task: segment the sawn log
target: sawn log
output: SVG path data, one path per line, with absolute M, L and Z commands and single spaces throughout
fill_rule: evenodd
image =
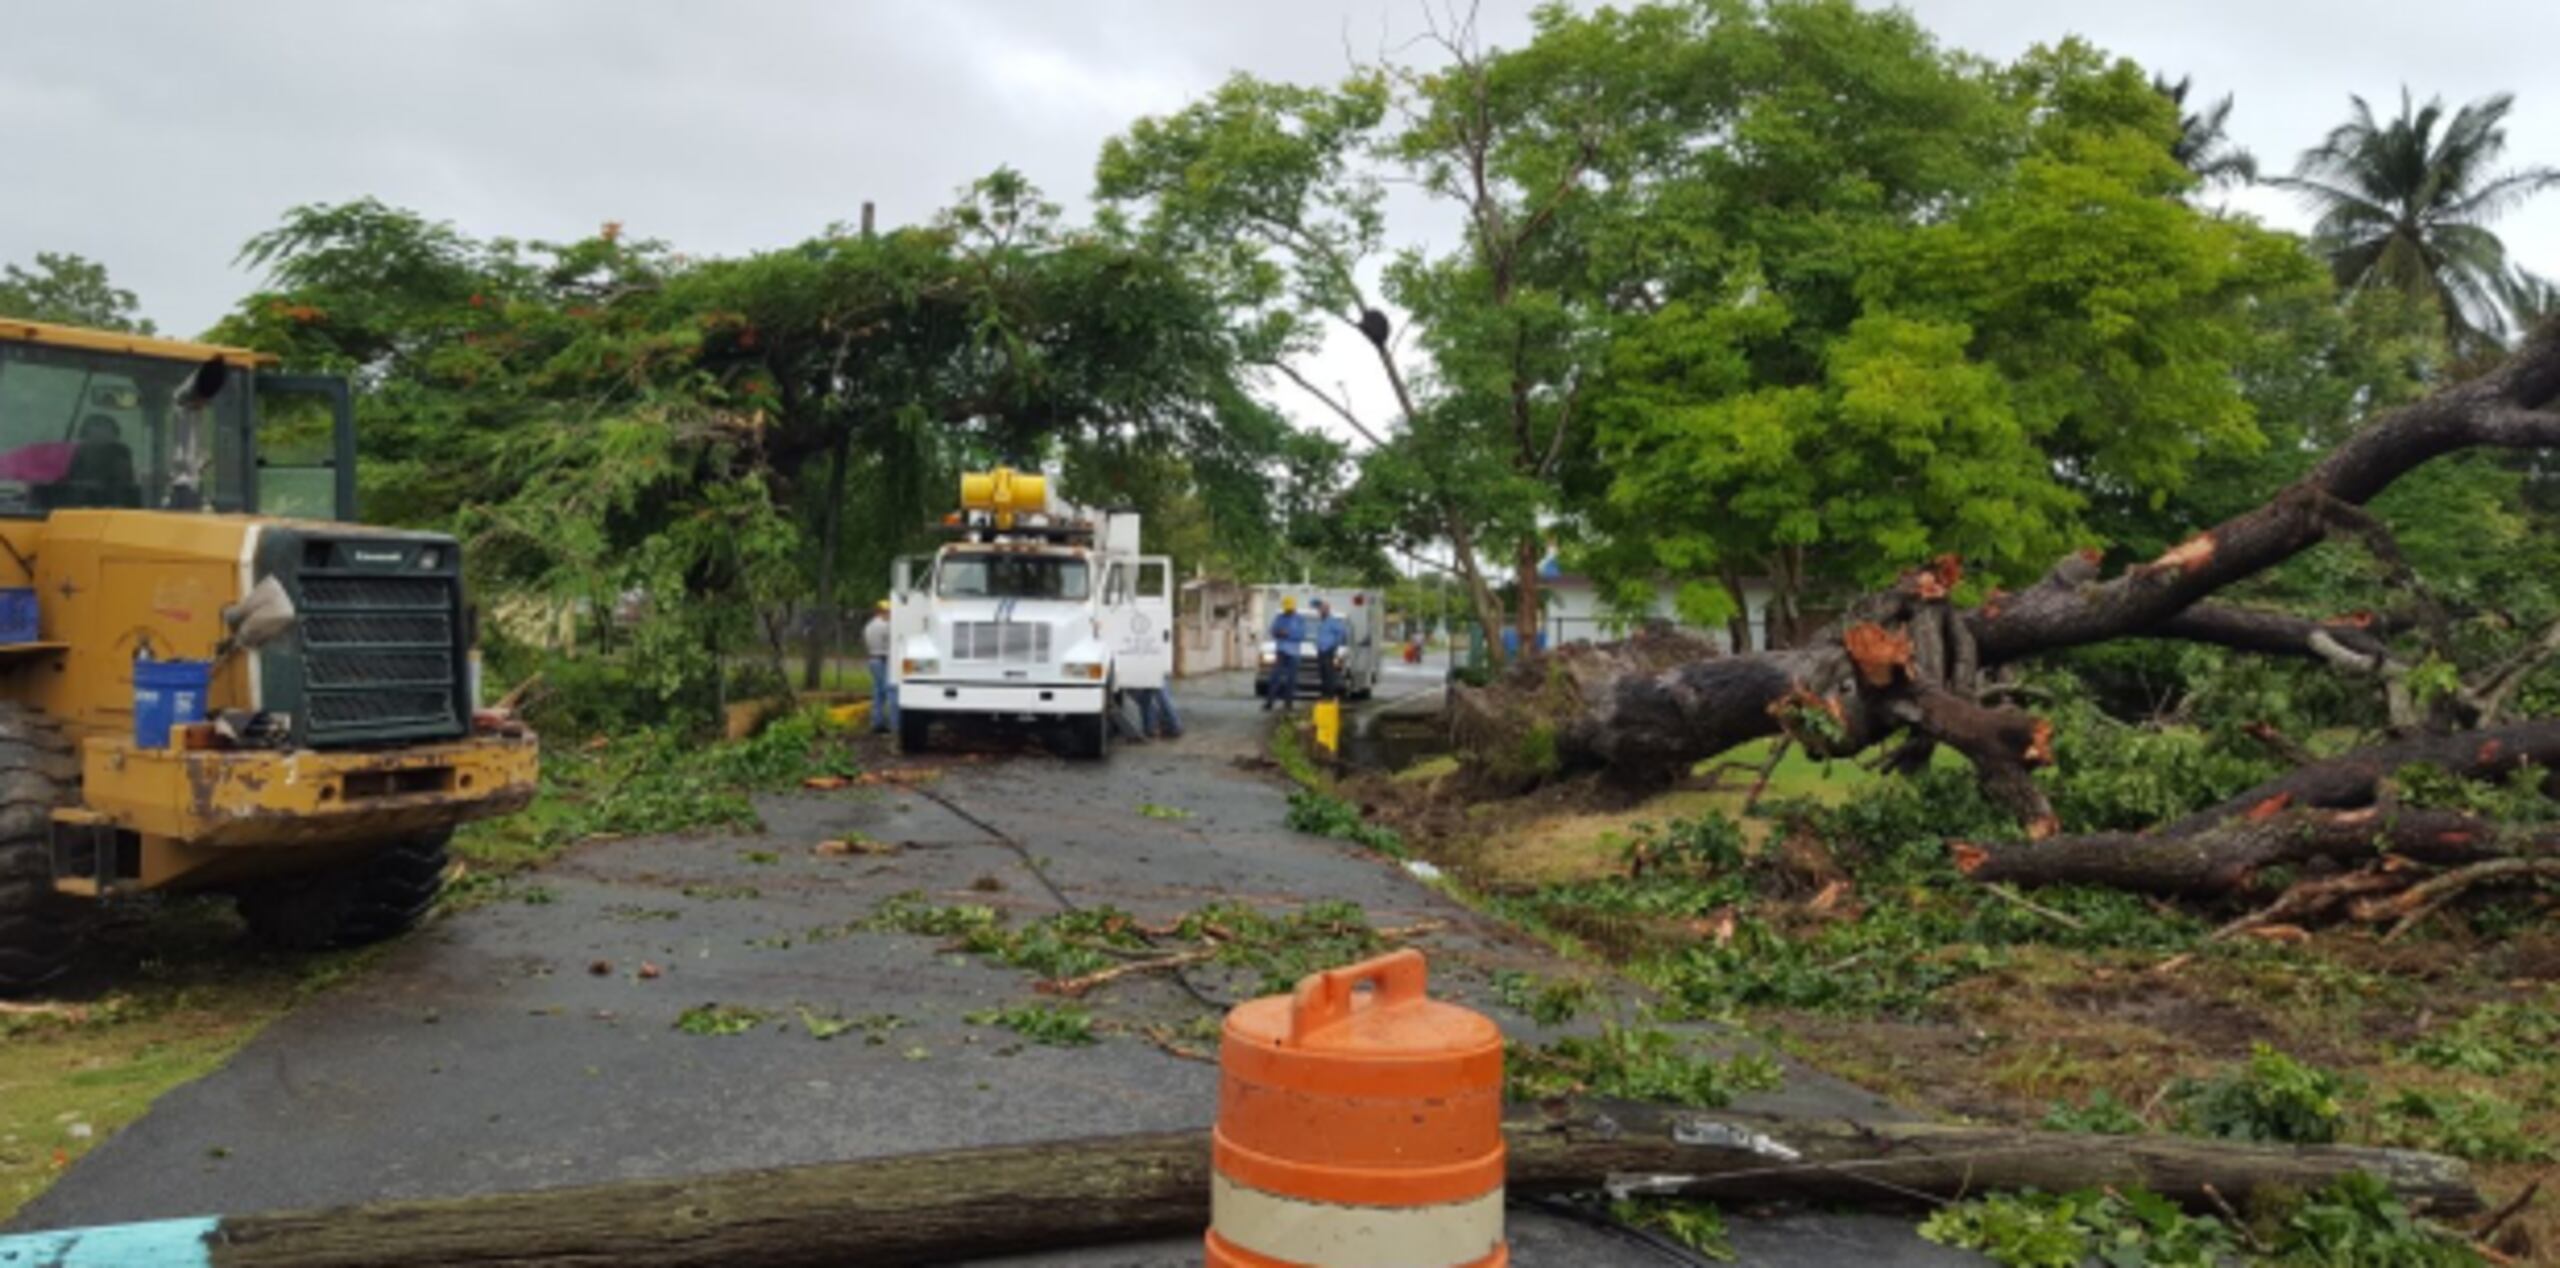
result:
M 501 1195 L 392 1203 L 0 1237 L 0 1264 L 39 1266 L 93 1262 L 187 1263 L 220 1268 L 442 1268 L 460 1264 L 593 1268 L 930 1264 L 1002 1253 L 1198 1234 L 1207 1226 L 1211 1163 L 1206 1131 L 1111 1137 Z M 2308 1192 L 2354 1170 L 2376 1174 L 2416 1207 L 2441 1215 L 2469 1214 L 2483 1206 L 2462 1162 L 2434 1155 L 2370 1148 L 2244 1145 L 2165 1136 L 2105 1137 L 1952 1125 L 1815 1120 L 1595 1102 L 1515 1107 L 1508 1125 L 1514 1195 L 1583 1191 L 1677 1193 L 1733 1200 L 1800 1200 L 1901 1207 L 2013 1188 L 2147 1187 L 2205 1211 L 2208 1186 L 2236 1204 L 2261 1191 Z

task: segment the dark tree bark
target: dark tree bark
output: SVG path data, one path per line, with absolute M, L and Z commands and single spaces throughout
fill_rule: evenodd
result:
M 2433 766 L 2466 779 L 2498 780 L 2525 766 L 2549 770 L 2560 757 L 2560 721 L 2542 721 L 2489 730 L 2413 738 L 2302 767 L 2219 805 L 2147 833 L 2099 833 L 2033 843 L 1952 846 L 1959 867 L 1978 882 L 2097 885 L 2168 896 L 2211 897 L 2259 894 L 2268 872 L 2314 866 L 2335 870 L 2376 862 L 2386 854 L 2429 867 L 2456 867 L 2500 858 L 2560 854 L 2560 825 L 2527 830 L 2499 826 L 2461 812 L 2390 805 L 2386 792 L 2391 775 L 2409 765 Z M 2419 873 L 2403 872 L 2394 889 L 2418 883 Z
M 817 609 L 806 653 L 802 689 L 818 691 L 827 658 L 833 654 L 841 634 L 839 607 L 836 591 L 843 530 L 843 503 L 846 491 L 853 428 L 849 422 L 840 425 L 829 453 L 821 545 L 817 582 Z
M 2300 808 L 2355 809 L 2375 805 L 2383 782 L 2404 766 L 2433 766 L 2467 779 L 2497 782 L 2526 764 L 2548 770 L 2560 765 L 2560 720 L 2541 720 L 2487 730 L 2408 738 L 2302 767 L 2160 829 L 2166 835 L 2185 835 L 2264 808 L 2277 799 Z
M 2287 810 L 2261 818 L 2244 816 L 2186 834 L 2096 833 L 2018 845 L 1952 844 L 1959 868 L 1976 881 L 1992 883 L 2095 885 L 2166 896 L 2209 898 L 2263 893 L 2267 874 L 2277 869 L 2322 866 L 2334 869 L 2377 860 L 2385 853 L 2432 866 L 2456 866 L 2517 854 L 2560 853 L 2560 830 L 2517 835 L 2472 816 L 2446 811 L 2369 807 L 2357 810 Z
M 684 1265 L 917 1265 L 1201 1233 L 1209 1221 L 1210 1143 L 1206 1130 L 1069 1141 L 479 1197 L 383 1203 L 308 1212 L 224 1217 L 203 1243 L 212 1268 L 441 1268 L 454 1264 L 650 1268 Z M 2256 1196 L 2310 1192 L 2356 1171 L 2380 1178 L 2414 1207 L 2442 1217 L 2469 1214 L 2485 1205 L 2459 1160 L 2392 1149 L 2252 1145 L 2164 1136 L 2094 1136 L 1941 1124 L 1856 1122 L 1581 1102 L 1515 1108 L 1507 1126 L 1510 1192 L 1527 1195 L 1593 1191 L 1638 1176 L 1648 1191 L 1738 1200 L 1792 1200 L 1898 1208 L 2010 1189 L 2148 1188 L 2201 1212 Z M 0 1238 L 0 1262 L 43 1262 L 75 1232 Z

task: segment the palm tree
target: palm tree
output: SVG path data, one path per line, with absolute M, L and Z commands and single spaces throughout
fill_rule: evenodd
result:
M 2440 97 L 2415 108 L 2404 86 L 2398 118 L 2378 122 L 2365 99 L 2351 96 L 2355 116 L 2299 159 L 2294 176 L 2273 182 L 2300 193 L 2319 213 L 2312 239 L 2343 287 L 2391 286 L 2433 304 L 2442 313 L 2448 335 L 2462 352 L 2493 345 L 2506 326 L 2498 289 L 2508 273 L 2503 242 L 2486 227 L 2507 209 L 2560 181 L 2560 171 L 2545 167 L 2492 172 L 2507 142 L 2503 124 L 2514 99 L 2503 92 L 2465 105 L 2448 118 Z
M 2560 284 L 2519 268 L 2500 277 L 2496 285 L 2498 299 L 2514 331 L 2520 335 L 2528 333 L 2555 317 L 2560 317 Z
M 2192 88 L 2191 78 L 2183 76 L 2173 83 L 2156 73 L 2151 81 L 2154 90 L 2169 100 L 2178 113 L 2181 135 L 2172 148 L 2172 156 L 2207 188 L 2229 182 L 2250 183 L 2258 178 L 2257 162 L 2251 153 L 2228 139 L 2227 125 L 2235 100 L 2229 94 L 2190 114 L 2186 108 Z

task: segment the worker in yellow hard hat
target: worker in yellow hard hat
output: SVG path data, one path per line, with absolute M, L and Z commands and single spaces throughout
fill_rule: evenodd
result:
M 1293 708 L 1296 691 L 1298 667 L 1305 633 L 1303 619 L 1298 615 L 1296 597 L 1284 596 L 1281 602 L 1281 611 L 1273 620 L 1270 630 L 1273 659 L 1266 684 L 1263 708 L 1268 712 L 1276 703 L 1285 713 Z

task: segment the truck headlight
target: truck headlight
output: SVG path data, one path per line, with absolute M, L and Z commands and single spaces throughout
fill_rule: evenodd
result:
M 1069 661 L 1063 666 L 1066 677 L 1094 680 L 1098 681 L 1105 677 L 1107 667 L 1102 662 L 1081 662 Z
M 934 658 L 907 658 L 902 661 L 902 672 L 907 675 L 932 675 L 939 672 L 939 660 Z

